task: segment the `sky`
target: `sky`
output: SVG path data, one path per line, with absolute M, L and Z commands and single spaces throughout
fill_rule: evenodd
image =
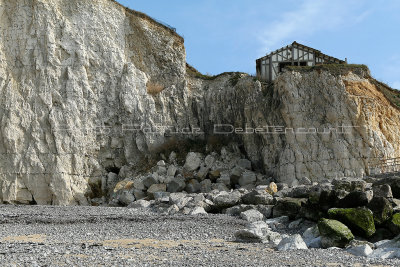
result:
M 139 11 L 170 25 L 177 29 L 177 33 L 184 37 L 187 56 L 187 62 L 203 73 L 213 75 L 229 71 L 238 71 L 255 74 L 255 60 L 279 48 L 287 45 L 295 41 L 317 49 L 326 54 L 341 59 L 347 58 L 349 63 L 368 65 L 373 76 L 377 79 L 390 85 L 400 90 L 400 0 L 234 0 L 117 0 L 122 4 L 132 9 Z

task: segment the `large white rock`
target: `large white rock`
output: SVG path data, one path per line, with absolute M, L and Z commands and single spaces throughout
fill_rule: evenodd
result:
M 268 230 L 265 236 L 265 240 L 267 240 L 269 246 L 273 248 L 277 247 L 280 242 L 281 242 L 282 238 L 282 236 L 277 232 L 273 232 L 275 231 Z
M 138 200 L 134 202 L 133 202 L 127 206 L 129 207 L 127 208 L 132 208 L 136 209 L 141 208 L 147 208 L 151 206 L 151 203 L 149 201 L 145 200 Z
M 385 259 L 400 258 L 400 235 L 398 236 L 392 240 L 388 241 L 384 241 L 378 244 L 378 246 L 372 253 L 367 256 L 373 258 Z
M 297 250 L 298 249 L 308 249 L 302 238 L 299 234 L 295 234 L 295 235 L 290 236 L 283 239 L 281 241 L 278 245 L 277 248 L 278 251 Z
M 266 236 L 268 231 L 268 227 L 266 223 L 261 221 L 257 221 L 247 225 L 247 227 L 248 228 L 239 230 L 234 234 L 237 241 L 242 242 L 249 242 L 262 243 L 266 241 Z
M 276 232 L 271 231 L 266 223 L 262 221 L 256 221 L 258 222 L 253 222 L 247 225 L 247 228 L 235 232 L 235 236 L 237 241 L 242 242 L 248 242 L 263 243 L 270 247 L 275 247 L 279 244 L 282 239 L 280 234 Z
M 212 200 L 214 203 L 216 208 L 220 209 L 221 210 L 227 208 L 232 207 L 236 205 L 240 202 L 241 196 L 240 192 L 236 191 L 230 192 L 223 191 L 214 196 Z
M 254 209 L 251 209 L 240 213 L 240 217 L 244 220 L 251 222 L 263 221 L 262 220 L 264 219 L 264 215 L 260 212 L 259 211 Z
M 180 209 L 184 208 L 193 198 L 192 197 L 188 197 L 185 193 L 171 193 L 169 197 L 169 202 L 171 205 L 175 205 Z
M 131 191 L 126 190 L 122 190 L 122 192 L 120 192 L 118 198 L 119 202 L 120 202 L 125 205 L 128 205 L 134 201 L 135 201 L 135 197 Z
M 347 252 L 352 254 L 356 256 L 361 256 L 366 257 L 370 255 L 373 251 L 371 247 L 367 244 L 363 244 L 365 245 L 354 246 L 356 247 L 351 247 L 346 250 Z
M 207 213 L 203 207 L 196 207 L 188 214 L 192 215 L 207 214 Z
M 187 171 L 194 171 L 198 169 L 200 167 L 201 163 L 201 159 L 198 153 L 191 152 L 187 154 L 186 159 L 184 166 L 184 169 Z
M 320 236 L 319 230 L 317 225 L 314 225 L 314 226 L 307 228 L 304 232 L 302 236 L 304 241 L 307 243 L 307 242 L 312 240 Z

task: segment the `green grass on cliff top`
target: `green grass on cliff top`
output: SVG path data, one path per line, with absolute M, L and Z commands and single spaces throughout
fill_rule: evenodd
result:
M 203 74 L 197 70 L 197 69 L 192 66 L 188 64 L 186 64 L 186 67 L 187 73 L 189 76 L 205 80 L 214 80 L 224 75 L 235 75 L 235 79 L 238 79 L 238 76 L 241 74 L 245 74 L 247 73 L 239 72 L 226 72 L 219 74 L 215 75 Z
M 321 71 L 327 71 L 336 76 L 340 75 L 344 75 L 350 72 L 350 71 L 354 73 L 358 74 L 362 76 L 369 75 L 369 67 L 363 64 L 321 64 L 323 65 L 309 66 L 286 66 L 287 69 L 296 71 L 300 72 Z

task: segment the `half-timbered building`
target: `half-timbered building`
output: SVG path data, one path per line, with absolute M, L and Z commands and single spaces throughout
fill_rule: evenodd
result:
M 256 60 L 257 75 L 261 80 L 268 81 L 273 81 L 279 73 L 281 73 L 286 66 L 313 66 L 321 64 L 345 64 L 347 60 L 344 61 L 324 54 L 320 51 L 304 45 L 300 44 L 294 41 L 292 44 L 285 47 L 279 49 L 261 58 Z

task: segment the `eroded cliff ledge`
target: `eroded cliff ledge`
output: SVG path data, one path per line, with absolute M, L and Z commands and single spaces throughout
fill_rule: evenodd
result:
M 272 86 L 268 87 L 246 74 L 224 74 L 209 80 L 196 77 L 187 71 L 183 39 L 173 31 L 140 13 L 131 11 L 111 0 L 0 0 L 0 199 L 5 202 L 69 205 L 87 205 L 89 197 L 104 186 L 107 173 L 112 172 L 119 174 L 119 180 L 134 175 L 144 168 L 153 155 L 163 150 L 182 147 L 182 140 L 188 139 L 204 144 L 211 138 L 238 142 L 254 166 L 281 181 L 296 184 L 299 178 L 306 176 L 315 181 L 333 177 L 361 175 L 368 171 L 368 160 L 373 157 L 398 157 L 400 113 L 396 107 L 392 106 L 367 75 L 350 72 L 340 75 L 335 75 L 326 70 L 305 72 L 293 70 L 282 74 Z M 232 129 L 249 128 L 265 128 L 274 131 L 285 129 L 336 128 L 340 126 L 354 126 L 348 134 L 333 133 L 325 134 L 283 134 L 262 132 L 245 134 L 229 133 Z M 215 125 L 225 124 L 225 135 L 215 133 Z

